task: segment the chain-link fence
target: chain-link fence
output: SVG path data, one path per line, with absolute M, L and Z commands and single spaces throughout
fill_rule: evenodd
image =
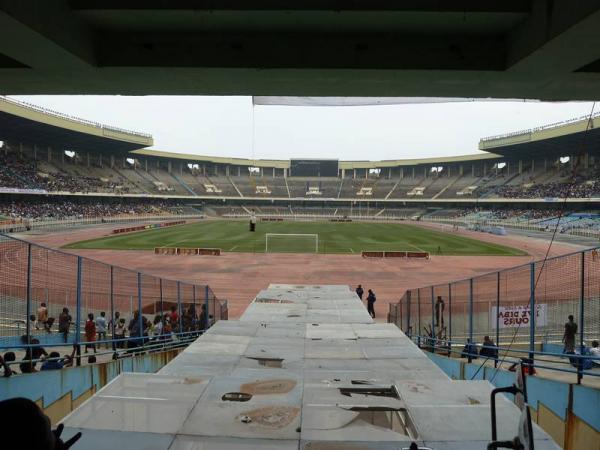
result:
M 473 344 L 482 343 L 487 335 L 500 348 L 520 349 L 532 353 L 539 353 L 539 344 L 555 344 L 555 352 L 570 351 L 581 352 L 590 347 L 593 341 L 600 340 L 600 254 L 599 247 L 557 257 L 454 282 L 408 290 L 397 304 L 390 305 L 388 320 L 402 329 L 406 334 L 427 345 L 432 341 L 441 348 L 461 347 L 469 341 Z M 575 327 L 565 327 L 572 315 L 576 328 L 573 345 L 569 346 L 569 338 L 564 335 L 567 328 L 571 334 Z
M 167 339 L 177 335 L 198 333 L 208 328 L 216 321 L 227 318 L 227 302 L 218 300 L 209 286 L 165 279 L 56 250 L 0 234 L 0 348 L 19 347 L 32 344 L 50 345 L 67 344 L 82 344 L 121 348 L 144 343 L 152 339 Z

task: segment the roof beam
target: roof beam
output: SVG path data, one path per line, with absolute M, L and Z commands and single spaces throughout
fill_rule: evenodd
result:
M 445 0 L 346 0 L 199 0 L 143 0 L 72 0 L 68 3 L 73 9 L 80 10 L 201 10 L 217 11 L 221 10 L 254 11 L 378 11 L 436 12 L 479 12 L 502 13 L 529 13 L 531 6 L 531 0 L 498 0 L 494 1 L 468 0 L 457 2 Z
M 28 2 L 16 0 L 0 0 L 0 53 L 34 69 L 68 70 L 73 68 L 80 69 L 95 65 L 95 53 L 93 43 L 93 32 L 71 12 L 65 0 L 47 0 L 35 2 Z
M 218 33 L 157 33 L 139 34 L 109 33 L 102 40 L 102 49 L 99 53 L 101 66 L 120 67 L 124 66 L 153 67 L 158 60 L 164 67 L 243 68 L 266 69 L 270 68 L 335 69 L 345 68 L 366 69 L 396 69 L 415 70 L 424 69 L 447 70 L 482 70 L 497 71 L 504 70 L 504 42 L 501 36 L 483 36 L 473 40 L 470 36 L 431 36 L 379 33 L 309 33 L 233 33 L 225 35 Z
M 575 1 L 571 0 L 557 0 L 553 2 L 541 0 L 535 0 L 531 16 L 509 36 L 507 51 L 507 68 L 511 73 L 568 74 L 600 58 L 600 0 Z

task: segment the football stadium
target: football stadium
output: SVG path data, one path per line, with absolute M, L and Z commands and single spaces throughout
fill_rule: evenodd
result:
M 90 2 L 60 0 L 55 2 L 0 2 L 0 220 L 0 426 L 9 448 L 54 449 L 104 449 L 113 446 L 159 450 L 207 449 L 420 450 L 530 449 L 600 450 L 600 154 L 599 57 L 600 6 L 593 2 L 542 1 L 502 2 L 287 2 L 254 1 Z M 590 111 L 551 122 L 527 118 L 535 127 L 507 128 L 492 136 L 481 134 L 477 146 L 429 157 L 402 139 L 410 124 L 397 124 L 398 152 L 395 158 L 368 159 L 380 141 L 361 151 L 362 160 L 343 150 L 320 151 L 318 158 L 280 150 L 281 158 L 261 157 L 254 126 L 262 108 L 378 109 L 477 103 L 526 102 L 590 102 Z M 124 97 L 143 124 L 145 96 L 247 97 L 251 100 L 252 158 L 225 146 L 214 155 L 195 143 L 200 120 L 189 128 L 189 149 L 164 144 L 162 129 L 131 130 L 128 124 L 105 123 L 66 109 L 48 107 L 56 96 L 92 95 Z M 422 142 L 444 133 L 459 135 L 478 125 L 464 122 L 464 131 L 432 120 Z M 165 129 L 183 113 L 175 108 L 161 112 Z M 17 439 L 9 436 L 25 423 L 31 429 Z M 115 108 L 103 117 L 122 117 Z

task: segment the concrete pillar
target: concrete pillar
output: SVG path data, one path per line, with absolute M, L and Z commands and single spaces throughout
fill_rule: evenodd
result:
M 536 160 L 532 159 L 531 166 L 531 172 L 532 174 L 535 170 L 535 161 Z
M 90 154 L 91 153 L 87 152 L 87 167 L 89 168 L 91 164 L 90 159 Z
M 272 177 L 275 178 L 276 174 L 276 170 L 274 166 L 272 169 Z
M 345 169 L 341 169 L 341 175 L 342 179 L 345 178 Z
M 522 160 L 519 160 L 518 165 L 518 174 L 521 175 L 523 171 L 523 167 Z
M 483 175 L 484 177 L 487 173 L 487 164 L 485 163 L 483 163 Z
M 148 172 L 148 159 L 146 159 L 144 160 L 145 166 L 145 171 Z
M 390 168 L 392 167 L 388 168 L 388 179 L 391 179 L 392 175 L 392 168 Z
M 33 150 L 33 156 L 34 160 L 37 160 L 37 147 L 34 143 Z
M 99 161 L 98 159 L 99 165 L 99 167 L 103 168 L 103 162 L 102 155 L 100 152 L 99 157 Z M 64 156 L 64 151 L 63 154 Z
M 428 167 L 424 167 L 424 177 L 427 178 L 428 176 Z
M 404 168 L 402 167 L 400 167 L 400 179 L 403 179 L 404 177 Z
M 238 174 L 238 177 L 241 176 L 241 166 L 238 166 L 237 170 Z
M 369 170 L 367 167 L 365 170 L 365 179 L 368 179 L 369 171 Z
M 169 159 L 169 161 L 167 161 L 168 173 L 171 174 L 172 172 L 172 163 Z
M 475 164 L 472 164 L 472 177 L 475 177 Z
M 353 179 L 356 179 L 356 169 L 353 169 Z
M 413 165 L 412 170 L 412 178 L 415 179 L 415 168 Z
M 114 155 L 110 155 L 110 167 L 111 169 L 114 168 Z
M 464 169 L 462 164 L 460 165 L 459 166 L 459 175 L 462 176 L 464 175 Z
M 47 149 L 48 155 L 48 162 L 51 162 L 52 158 L 52 150 L 50 146 L 49 145 Z

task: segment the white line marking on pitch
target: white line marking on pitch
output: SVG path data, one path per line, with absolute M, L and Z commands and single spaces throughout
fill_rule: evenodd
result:
M 239 245 L 240 244 L 236 245 L 229 249 L 228 251 L 232 251 L 239 246 Z
M 355 253 L 353 249 L 351 248 L 349 248 L 352 253 Z

